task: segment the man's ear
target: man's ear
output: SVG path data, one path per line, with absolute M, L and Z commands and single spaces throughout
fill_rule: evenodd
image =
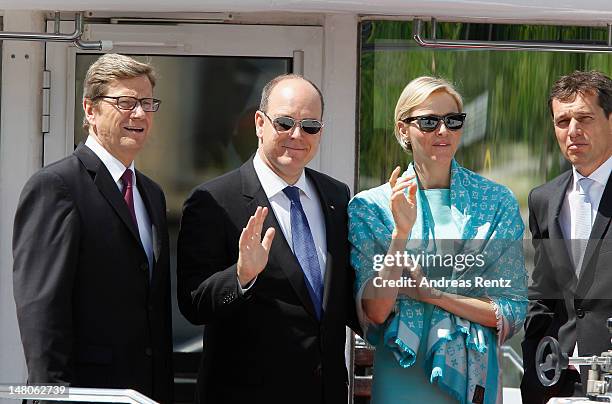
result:
M 94 111 L 96 107 L 95 106 L 91 99 L 86 98 L 84 99 L 83 100 L 83 108 L 85 116 L 90 126 L 95 126 L 95 116 Z
M 256 111 L 254 116 L 254 120 L 256 132 L 257 137 L 261 139 L 263 136 L 263 129 L 265 122 L 265 117 L 261 111 Z

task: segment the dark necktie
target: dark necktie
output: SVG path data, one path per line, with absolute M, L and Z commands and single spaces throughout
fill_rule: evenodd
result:
M 133 174 L 130 168 L 127 168 L 121 177 L 123 184 L 123 192 L 122 190 L 123 197 L 127 205 L 131 215 L 133 221 L 138 229 L 137 221 L 135 213 L 133 193 Z
M 282 190 L 291 201 L 290 214 L 291 230 L 293 251 L 306 277 L 308 290 L 316 312 L 317 318 L 320 319 L 322 308 L 323 286 L 321 271 L 317 255 L 316 248 L 308 222 L 300 200 L 300 189 L 293 186 L 289 186 Z

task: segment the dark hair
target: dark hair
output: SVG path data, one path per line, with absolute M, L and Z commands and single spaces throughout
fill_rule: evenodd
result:
M 577 94 L 584 95 L 597 95 L 598 103 L 603 110 L 607 119 L 612 111 L 612 79 L 600 72 L 594 70 L 589 72 L 581 71 L 576 71 L 570 74 L 560 77 L 553 85 L 548 101 L 549 109 L 552 116 L 552 104 L 553 100 L 564 101 L 573 101 Z
M 311 85 L 315 89 L 319 96 L 321 105 L 321 116 L 323 116 L 324 105 L 323 96 L 321 90 L 317 86 L 317 85 L 310 80 L 298 74 L 284 74 L 278 76 L 274 78 L 266 84 L 262 91 L 260 105 L 259 110 L 263 112 L 267 112 L 268 107 L 269 97 L 272 91 L 276 85 L 285 80 L 292 79 L 300 79 L 305 81 Z

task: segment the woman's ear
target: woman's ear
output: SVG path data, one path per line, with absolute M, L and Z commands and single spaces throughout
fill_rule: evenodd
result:
M 396 125 L 397 125 L 397 129 L 398 131 L 402 136 L 403 137 L 407 137 L 408 135 L 407 125 L 403 122 L 402 121 L 398 121 Z

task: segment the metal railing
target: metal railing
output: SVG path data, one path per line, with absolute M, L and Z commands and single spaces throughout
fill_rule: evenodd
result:
M 424 24 L 421 19 L 414 19 L 413 26 L 413 37 L 415 41 L 419 46 L 429 48 L 451 49 L 464 50 L 505 50 L 571 52 L 585 53 L 596 52 L 612 52 L 612 24 L 608 24 L 608 34 L 607 45 L 575 44 L 552 42 L 487 41 L 436 39 L 436 30 L 437 22 L 435 18 L 431 18 L 431 39 L 422 38 L 422 33 Z
M 90 50 L 107 51 L 112 49 L 112 42 L 108 41 L 86 41 L 81 39 L 84 32 L 84 17 L 82 12 L 75 14 L 75 27 L 73 32 L 68 34 L 64 33 L 60 33 L 60 13 L 56 11 L 54 21 L 54 33 L 11 32 L 6 31 L 0 32 L 0 40 L 38 41 L 65 42 L 72 42 L 78 48 L 84 50 Z
M 523 361 L 519 354 L 509 345 L 502 345 L 501 350 L 503 357 L 509 359 L 509 360 L 519 372 L 521 376 L 524 374 Z

